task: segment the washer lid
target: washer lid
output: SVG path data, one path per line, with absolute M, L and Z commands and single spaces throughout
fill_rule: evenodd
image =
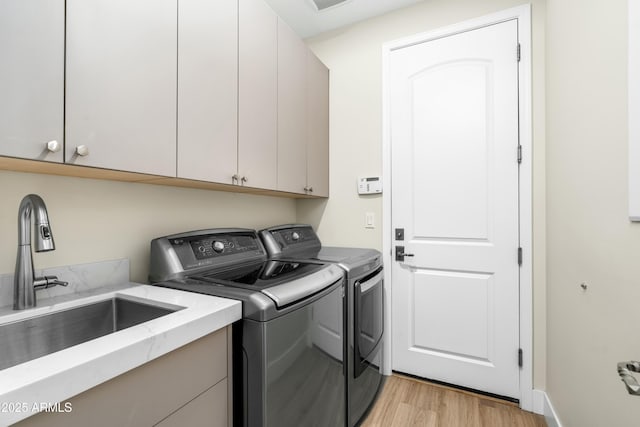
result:
M 334 265 L 327 265 L 318 271 L 308 276 L 291 281 L 275 286 L 263 289 L 262 293 L 270 297 L 275 303 L 278 309 L 283 308 L 300 300 L 311 296 L 332 285 L 343 278 L 343 271 Z
M 224 270 L 218 270 L 205 274 L 191 276 L 192 279 L 214 283 L 227 287 L 231 287 L 260 292 L 270 298 L 279 309 L 306 298 L 333 284 L 342 278 L 344 272 L 333 265 L 321 263 L 312 263 L 300 261 L 288 261 L 270 260 L 265 262 L 240 266 Z

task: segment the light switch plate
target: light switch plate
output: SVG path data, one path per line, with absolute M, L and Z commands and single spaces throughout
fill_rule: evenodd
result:
M 371 229 L 375 228 L 375 213 L 371 212 L 366 212 L 365 215 L 365 228 L 371 228 Z

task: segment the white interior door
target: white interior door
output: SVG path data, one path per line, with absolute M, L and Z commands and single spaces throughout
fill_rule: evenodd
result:
M 392 223 L 394 229 L 404 228 L 404 240 L 396 239 L 394 245 L 406 247 L 403 252 L 414 255 L 392 265 L 393 370 L 519 399 L 518 350 L 519 346 L 518 183 L 518 107 L 517 20 L 500 23 L 391 51 L 389 64 L 392 164 Z

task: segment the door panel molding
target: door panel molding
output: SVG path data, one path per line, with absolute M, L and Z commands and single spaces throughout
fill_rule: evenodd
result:
M 383 253 L 384 261 L 389 267 L 395 262 L 393 258 L 393 241 L 391 193 L 391 169 L 390 88 L 389 71 L 390 55 L 394 50 L 516 19 L 518 23 L 518 41 L 520 45 L 519 78 L 519 136 L 522 152 L 519 177 L 519 225 L 520 245 L 523 249 L 522 264 L 520 268 L 519 325 L 520 346 L 523 354 L 523 365 L 519 372 L 520 396 L 520 408 L 527 410 L 533 410 L 533 371 L 532 356 L 533 352 L 532 285 L 532 152 L 531 41 L 531 7 L 527 4 L 482 17 L 387 43 L 382 47 L 383 71 L 383 175 L 390 178 L 383 181 Z M 388 375 L 392 368 L 392 348 L 391 339 L 386 339 L 384 345 L 383 372 Z M 391 313 L 392 307 L 391 299 L 392 281 L 391 268 L 385 268 L 386 313 Z M 391 315 L 385 317 L 385 331 L 391 331 Z M 445 246 L 449 239 L 434 238 Z M 468 243 L 487 245 L 486 241 L 481 240 Z

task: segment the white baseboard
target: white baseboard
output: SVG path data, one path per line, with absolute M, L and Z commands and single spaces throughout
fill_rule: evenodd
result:
M 538 390 L 534 390 L 534 412 L 544 415 L 546 423 L 548 427 L 563 427 L 549 397 L 544 391 Z M 542 406 L 542 411 L 538 412 L 540 408 L 539 406 Z
M 536 414 L 543 415 L 545 414 L 544 409 L 545 409 L 544 405 L 546 397 L 545 391 L 534 389 L 532 393 L 532 412 Z

